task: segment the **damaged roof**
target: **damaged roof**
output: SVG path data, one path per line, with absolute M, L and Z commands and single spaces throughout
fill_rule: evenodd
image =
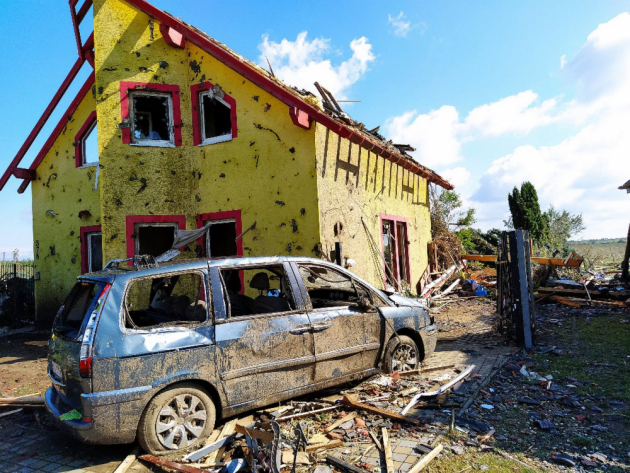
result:
M 160 29 L 167 43 L 175 47 L 184 47 L 185 41 L 191 42 L 253 83 L 289 106 L 289 113 L 295 125 L 309 129 L 313 120 L 317 122 L 346 139 L 410 171 L 447 190 L 453 190 L 454 186 L 438 174 L 415 161 L 407 152 L 415 150 L 411 146 L 403 144 L 395 144 L 378 133 L 379 127 L 369 130 L 361 123 L 350 118 L 339 106 L 332 94 L 316 83 L 323 99 L 318 98 L 310 92 L 289 86 L 273 75 L 256 64 L 243 57 L 205 33 L 143 0 L 125 0 L 132 6 L 161 22 Z M 80 68 L 84 61 L 89 61 L 93 66 L 93 35 L 79 48 L 80 57 L 35 128 L 0 179 L 0 191 L 11 175 L 24 180 L 18 191 L 22 194 L 34 176 L 35 170 L 80 101 L 77 96 L 29 168 L 23 169 L 18 167 L 23 157 Z M 92 74 L 82 89 L 88 89 L 95 79 Z M 93 3 L 87 0 L 78 14 L 84 16 L 87 11 L 84 7 Z

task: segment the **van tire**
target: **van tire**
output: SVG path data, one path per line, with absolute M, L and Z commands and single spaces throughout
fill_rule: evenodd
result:
M 200 443 L 212 433 L 216 419 L 216 411 L 215 406 L 210 396 L 195 383 L 181 383 L 168 388 L 157 395 L 149 402 L 142 415 L 138 427 L 138 441 L 141 447 L 149 454 L 160 455 L 182 452 L 186 449 Z M 157 432 L 157 421 L 163 410 L 172 412 L 174 417 L 163 416 L 164 423 L 173 423 L 185 432 L 187 436 L 187 442 L 179 442 L 180 448 L 170 448 L 164 444 Z M 202 431 L 196 436 L 184 426 L 201 427 L 200 413 L 203 409 L 206 414 Z M 175 405 L 179 402 L 183 402 L 186 408 L 194 407 L 195 412 L 184 412 L 180 418 L 180 411 L 175 412 L 171 406 Z M 196 412 L 198 413 L 196 418 L 189 417 Z M 177 442 L 172 442 L 172 446 L 178 446 Z M 183 426 L 177 423 L 183 421 Z M 181 438 L 181 434 L 175 437 Z
M 410 366 L 406 369 L 418 369 L 421 359 L 421 353 L 419 350 L 417 345 L 413 339 L 405 335 L 394 335 L 387 344 L 384 354 L 383 359 L 382 369 L 386 374 L 390 374 L 396 371 L 404 371 L 399 368 L 406 357 L 409 362 L 415 360 L 415 363 L 413 367 Z

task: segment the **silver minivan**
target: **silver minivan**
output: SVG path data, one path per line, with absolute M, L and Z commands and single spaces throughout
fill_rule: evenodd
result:
M 132 264 L 110 264 L 102 271 L 81 276 L 55 317 L 49 347 L 48 373 L 53 385 L 45 395 L 47 408 L 63 430 L 85 442 L 103 444 L 129 443 L 137 439 L 146 451 L 155 454 L 171 453 L 195 445 L 210 434 L 218 419 L 377 373 L 412 370 L 435 349 L 437 328 L 420 301 L 382 292 L 345 269 L 323 260 L 297 257 L 271 257 L 183 260 L 162 264 L 141 264 L 152 259 L 135 257 Z

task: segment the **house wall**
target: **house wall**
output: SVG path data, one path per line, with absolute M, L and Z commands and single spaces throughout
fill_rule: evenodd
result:
M 243 236 L 244 255 L 313 254 L 319 240 L 314 128 L 305 130 L 294 125 L 289 116 L 288 107 L 188 41 L 184 49 L 170 47 L 161 36 L 158 22 L 121 0 L 96 0 L 94 4 L 95 24 L 96 98 L 99 120 L 99 141 L 101 168 L 104 261 L 127 255 L 126 215 L 184 215 L 187 229 L 197 228 L 197 214 L 241 210 L 243 231 L 256 223 L 256 227 Z M 127 145 L 122 143 L 120 81 L 180 85 L 182 146 L 159 148 Z M 218 85 L 236 101 L 238 136 L 231 141 L 203 146 L 193 145 L 191 85 L 206 82 Z
M 91 90 L 83 99 L 61 133 L 57 138 L 36 171 L 36 179 L 31 183 L 32 191 L 34 254 L 35 270 L 41 278 L 35 282 L 36 317 L 38 321 L 51 320 L 81 271 L 81 252 L 80 227 L 100 225 L 100 205 L 99 190 L 94 190 L 96 166 L 76 168 L 74 138 L 95 108 L 95 100 Z M 80 211 L 89 211 L 90 217 L 83 213 L 83 218 L 79 218 Z
M 382 256 L 381 226 L 380 220 L 383 213 L 407 218 L 411 288 L 412 292 L 416 293 L 416 284 L 428 264 L 427 244 L 431 238 L 427 180 L 352 143 L 346 139 L 342 139 L 335 133 L 318 124 L 316 131 L 317 163 L 317 176 L 320 211 L 320 237 L 324 256 L 331 260 L 336 241 L 341 241 L 343 256 L 355 260 L 356 264 L 351 270 L 379 288 L 383 288 L 383 263 L 378 255 L 362 222 L 362 217 Z M 338 232 L 335 236 L 335 226 Z

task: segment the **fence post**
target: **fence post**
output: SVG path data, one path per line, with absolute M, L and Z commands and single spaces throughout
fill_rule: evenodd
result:
M 14 314 L 13 313 L 14 320 L 17 316 L 18 299 L 17 282 L 17 263 L 14 262 L 13 267 L 13 288 Z

